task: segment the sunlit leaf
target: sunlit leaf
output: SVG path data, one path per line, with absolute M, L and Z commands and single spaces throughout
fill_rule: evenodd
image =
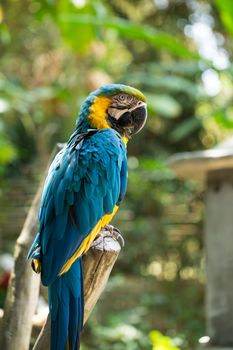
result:
M 26 99 L 31 102 L 34 102 L 40 100 L 45 100 L 53 98 L 56 94 L 56 90 L 51 87 L 41 87 L 33 89 L 29 90 L 26 95 Z
M 0 42 L 2 42 L 2 44 L 9 44 L 11 40 L 11 38 L 10 33 L 6 24 L 4 23 L 0 23 Z
M 94 22 L 86 23 L 85 22 L 81 23 L 75 23 L 72 21 L 67 21 L 63 20 L 62 16 L 58 14 L 57 18 L 57 22 L 64 38 L 67 43 L 77 52 L 81 53 L 85 53 L 89 46 L 91 41 L 95 38 L 96 34 L 94 24 Z M 83 6 L 79 7 L 74 5 L 75 2 L 70 1 L 66 0 L 65 1 L 61 0 L 58 4 L 58 13 L 72 13 L 72 16 L 78 16 L 95 15 L 95 9 L 91 1 L 85 1 Z
M 0 135 L 1 139 L 0 146 L 0 165 L 5 165 L 9 163 L 15 159 L 17 155 L 17 152 L 14 146 L 7 140 L 5 140 L 3 135 Z
M 166 163 L 163 162 L 159 160 L 152 158 L 143 158 L 141 159 L 140 160 L 140 169 L 144 169 L 149 171 L 154 170 L 164 171 L 168 171 L 169 169 Z
M 232 0 L 215 0 L 215 4 L 220 14 L 220 17 L 225 27 L 230 34 L 233 35 L 233 4 Z
M 217 123 L 227 129 L 233 129 L 233 109 L 231 108 L 229 108 L 225 110 L 219 110 L 215 112 L 214 117 Z
M 181 349 L 174 345 L 173 346 L 172 339 L 172 338 L 162 335 L 163 334 L 158 331 L 154 331 L 150 332 L 150 338 L 153 345 L 153 350 L 179 350 Z
M 0 97 L 0 113 L 3 113 L 9 110 L 10 109 L 10 105 L 8 101 L 5 99 Z

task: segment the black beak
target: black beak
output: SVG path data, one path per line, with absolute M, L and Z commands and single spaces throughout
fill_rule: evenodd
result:
M 128 111 L 122 114 L 119 119 L 112 118 L 109 114 L 108 118 L 111 126 L 112 127 L 116 130 L 122 135 L 129 137 L 134 134 L 138 133 L 144 126 L 146 122 L 147 117 L 147 113 L 146 104 L 142 103 L 144 104 L 130 111 Z
M 117 123 L 119 127 L 123 129 L 126 136 L 130 136 L 137 133 L 144 127 L 147 117 L 147 113 L 146 106 L 144 105 L 139 107 L 138 107 L 133 110 L 130 112 L 126 112 L 118 119 Z
M 135 134 L 139 132 L 144 126 L 146 122 L 147 116 L 147 111 L 146 106 L 142 106 L 138 107 L 131 112 L 131 115 L 134 129 L 133 130 L 133 134 Z

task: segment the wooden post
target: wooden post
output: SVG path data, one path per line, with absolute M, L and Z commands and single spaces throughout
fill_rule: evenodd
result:
M 205 243 L 207 263 L 207 306 L 206 304 L 208 318 L 207 319 L 207 331 L 212 343 L 223 346 L 233 346 L 233 169 L 221 169 L 223 170 L 210 171 L 207 175 L 206 208 Z
M 203 337 L 199 349 L 205 348 L 209 350 L 233 350 L 233 138 L 211 150 L 200 152 L 181 153 L 176 155 L 170 159 L 170 164 L 177 174 L 183 177 L 198 180 L 206 185 L 205 206 L 205 241 L 206 263 L 207 282 L 206 289 L 206 320 L 207 336 Z

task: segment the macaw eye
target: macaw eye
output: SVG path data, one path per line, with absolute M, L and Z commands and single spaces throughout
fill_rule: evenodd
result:
M 119 100 L 122 101 L 126 100 L 125 99 L 125 95 L 124 94 L 120 94 L 119 96 Z

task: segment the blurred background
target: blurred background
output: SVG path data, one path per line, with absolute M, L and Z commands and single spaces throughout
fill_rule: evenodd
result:
M 121 350 L 153 349 L 160 350 L 194 350 L 200 336 L 205 335 L 204 312 L 205 263 L 203 251 L 203 188 L 194 182 L 178 180 L 167 164 L 168 157 L 177 152 L 211 148 L 229 136 L 233 128 L 232 86 L 233 68 L 231 63 L 233 52 L 233 3 L 228 0 L 120 0 L 116 1 L 84 0 L 20 0 L 1 0 L 0 5 L 0 234 L 0 306 L 2 307 L 12 265 L 10 256 L 39 183 L 43 176 L 50 153 L 57 142 L 65 142 L 73 130 L 80 105 L 89 92 L 108 82 L 120 82 L 140 88 L 148 99 L 149 118 L 145 129 L 130 142 L 128 147 L 129 165 L 129 180 L 127 196 L 114 223 L 124 235 L 126 244 L 115 266 L 106 290 L 85 327 L 82 349 Z

